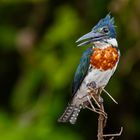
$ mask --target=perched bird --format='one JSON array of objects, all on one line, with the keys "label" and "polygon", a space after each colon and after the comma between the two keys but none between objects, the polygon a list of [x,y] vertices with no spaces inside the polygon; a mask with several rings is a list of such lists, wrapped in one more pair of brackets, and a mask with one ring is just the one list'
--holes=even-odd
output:
[{"label": "perched bird", "polygon": [[99,21],[96,26],[94,26],[90,32],[84,35],[75,42],[79,42],[84,41],[77,46],[91,45],[83,54],[75,74],[73,83],[72,88],[72,99],[62,116],[57,120],[60,122],[69,122],[73,125],[76,121],[79,113],[82,108],[88,108],[88,105],[91,105],[93,111],[98,112],[94,107],[91,102],[91,99],[95,101],[98,106],[99,106],[98,102],[96,100],[88,91],[89,87],[91,87],[96,90],[95,91],[95,95],[96,93],[104,91],[115,101],[108,92],[104,89],[116,69],[117,65],[119,61],[120,53],[118,48],[118,44],[116,38],[116,34],[114,22],[114,18],[111,18],[110,14],[107,15],[107,16]]}]

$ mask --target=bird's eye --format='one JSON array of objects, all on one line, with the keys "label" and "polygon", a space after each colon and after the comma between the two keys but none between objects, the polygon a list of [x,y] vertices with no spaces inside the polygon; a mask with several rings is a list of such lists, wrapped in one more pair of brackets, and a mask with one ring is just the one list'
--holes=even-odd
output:
[{"label": "bird's eye", "polygon": [[101,30],[105,33],[108,33],[109,31],[110,30],[106,27],[105,27]]}]

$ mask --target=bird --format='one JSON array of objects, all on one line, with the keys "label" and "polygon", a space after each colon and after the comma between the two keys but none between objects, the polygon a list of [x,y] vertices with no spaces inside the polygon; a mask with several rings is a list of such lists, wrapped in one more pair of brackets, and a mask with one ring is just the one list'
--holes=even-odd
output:
[{"label": "bird", "polygon": [[89,87],[93,89],[95,93],[95,96],[99,91],[100,93],[103,91],[107,93],[112,100],[116,103],[118,103],[113,98],[105,89],[105,87],[108,83],[111,77],[114,73],[118,64],[120,57],[120,52],[118,48],[118,44],[116,38],[116,32],[114,18],[109,14],[108,14],[103,18],[94,26],[90,32],[84,35],[77,40],[76,43],[81,43],[76,46],[84,46],[88,45],[88,47],[84,52],[80,60],[80,62],[77,68],[75,73],[74,78],[72,85],[72,97],[70,101],[70,102],[62,115],[58,120],[58,122],[64,122],[62,123],[68,122],[75,125],[76,121],[81,109],[87,108],[90,109],[88,106],[90,105],[92,110],[98,113],[99,111],[94,107],[92,103],[92,98],[96,103],[99,108],[100,106],[98,102],[94,97],[94,95],[89,94]]}]

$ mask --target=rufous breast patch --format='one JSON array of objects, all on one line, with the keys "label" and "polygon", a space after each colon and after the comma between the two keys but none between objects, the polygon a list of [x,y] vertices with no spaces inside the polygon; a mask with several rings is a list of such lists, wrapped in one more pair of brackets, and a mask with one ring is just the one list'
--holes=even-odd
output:
[{"label": "rufous breast patch", "polygon": [[119,57],[119,55],[117,49],[111,46],[108,47],[103,49],[101,48],[93,48],[93,53],[90,58],[90,64],[94,67],[101,70],[106,70],[111,69],[115,66],[117,61],[118,61]]}]

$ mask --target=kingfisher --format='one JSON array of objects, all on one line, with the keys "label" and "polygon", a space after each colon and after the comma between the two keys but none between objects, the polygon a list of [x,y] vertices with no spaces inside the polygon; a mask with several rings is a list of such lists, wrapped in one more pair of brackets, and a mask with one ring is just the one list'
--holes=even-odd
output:
[{"label": "kingfisher", "polygon": [[[71,124],[75,124],[78,116],[81,109],[87,108],[100,113],[100,111],[93,106],[92,102],[95,101],[95,102],[99,108],[100,106],[96,99],[94,95],[98,95],[97,94],[102,92],[103,91],[107,93],[114,102],[116,102],[113,98],[105,89],[105,87],[108,83],[111,77],[114,73],[118,64],[120,56],[120,52],[118,48],[118,44],[116,38],[116,34],[114,22],[114,18],[109,14],[107,14],[105,18],[101,19],[97,24],[98,25],[94,26],[90,32],[86,34],[79,38],[76,42],[81,44],[77,45],[79,46],[83,46],[87,45],[89,46],[84,52],[80,60],[80,62],[75,73],[75,74],[72,86],[72,98],[66,109],[62,115],[58,120],[60,122],[70,122]],[[90,88],[92,88],[95,94],[90,94],[89,89]],[[89,106],[90,104],[91,108]]]}]

